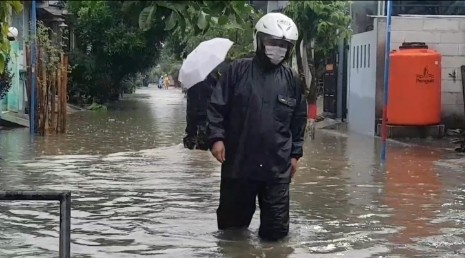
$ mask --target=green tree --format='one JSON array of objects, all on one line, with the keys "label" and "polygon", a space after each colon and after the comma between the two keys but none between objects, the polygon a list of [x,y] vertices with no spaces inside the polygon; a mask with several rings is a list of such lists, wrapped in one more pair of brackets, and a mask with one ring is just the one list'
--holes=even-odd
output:
[{"label": "green tree", "polygon": [[184,33],[188,32],[188,37],[191,32],[198,33],[206,31],[212,25],[218,24],[228,26],[233,26],[240,28],[242,24],[246,23],[248,18],[245,14],[252,10],[246,1],[153,1],[149,2],[143,1],[125,1],[125,6],[126,10],[139,11],[139,25],[142,30],[146,31],[156,24],[156,18],[159,14],[160,10],[168,11],[168,15],[164,16],[165,24],[165,29],[171,31],[178,31]]},{"label": "green tree", "polygon": [[6,57],[8,58],[4,61],[5,63],[4,68],[2,72],[1,74],[0,72],[0,100],[4,98],[6,96],[10,89],[12,85],[12,80],[13,76],[8,66],[9,60],[10,62],[10,57]]},{"label": "green tree", "polygon": [[156,24],[146,31],[140,30],[137,18],[124,11],[123,4],[119,1],[68,1],[68,7],[73,15],[72,25],[75,29],[76,41],[76,49],[71,54],[70,60],[73,67],[72,75],[72,85],[70,89],[70,96],[76,95],[87,96],[88,101],[103,103],[117,98],[124,89],[123,80],[135,75],[139,72],[146,70],[154,65],[158,56],[162,41],[170,33],[161,25],[163,12],[155,19]]},{"label": "green tree", "polygon": [[[294,20],[299,30],[299,38],[296,44],[296,55],[299,74],[302,76],[305,74],[306,60],[311,74],[311,80],[307,89],[308,103],[315,103],[316,99],[316,81],[324,74],[324,59],[334,54],[341,39],[347,39],[351,33],[349,26],[351,21],[349,10],[350,1],[290,1],[283,12]],[[300,46],[302,43],[305,53],[301,53]],[[315,57],[322,57],[321,59]]]},{"label": "green tree", "polygon": [[164,17],[165,23],[165,30],[170,31],[172,36],[167,40],[174,53],[179,56],[184,52],[189,52],[202,41],[216,37],[223,37],[228,38],[236,43],[231,50],[232,56],[240,56],[244,50],[247,52],[251,44],[239,42],[245,34],[248,38],[252,34],[254,22],[259,18],[260,14],[255,11],[246,1],[155,1],[151,2],[137,1],[129,1],[126,5],[126,10],[132,10],[132,12],[140,11],[139,18],[139,25],[142,30],[150,29],[154,22],[153,18],[159,15],[160,10],[168,11],[169,15]]},{"label": "green tree", "polygon": [[151,74],[162,74],[167,73],[172,75],[176,82],[177,76],[182,63],[182,57],[193,50],[195,47],[203,41],[218,37],[228,38],[235,43],[229,52],[228,59],[233,59],[249,55],[252,50],[252,37],[254,24],[262,14],[255,11],[252,6],[248,5],[245,1],[184,1],[180,2],[168,1],[159,1],[150,3],[138,1],[131,1],[124,6],[127,13],[135,13],[140,12],[139,19],[140,28],[144,30],[153,26],[153,22],[150,22],[154,16],[158,16],[158,12],[162,10],[166,11],[170,14],[164,19],[165,30],[170,32],[170,36],[164,41],[164,47],[157,66],[152,70]]},{"label": "green tree", "polygon": [[[243,1],[76,1],[68,1],[68,6],[73,16],[72,25],[74,26],[77,40],[77,49],[72,53],[70,61],[73,65],[72,78],[73,83],[70,88],[70,96],[77,95],[85,95],[99,102],[104,102],[123,90],[122,80],[132,78],[139,72],[148,72],[150,67],[154,67],[157,61],[162,64],[167,64],[166,72],[179,70],[181,61],[180,54],[188,45],[189,39],[195,36],[207,33],[211,27],[225,26],[231,29],[241,29],[245,23],[251,23],[250,15],[252,8]],[[164,60],[159,58],[162,45],[171,34],[171,39],[179,38],[176,49],[171,49],[164,54]],[[171,60],[166,57],[174,54]]]},{"label": "green tree", "polygon": [[220,23],[222,22],[212,24],[206,32],[191,36],[187,41],[183,50],[184,52],[189,53],[202,42],[217,37],[227,38],[234,42],[234,44],[228,54],[227,59],[235,59],[249,56],[253,50],[253,39],[252,37],[254,29],[254,25],[263,14],[255,11],[252,9],[246,11],[246,13],[241,15],[247,15],[247,21],[239,27],[236,26],[236,22],[229,24],[229,20],[224,20],[225,24]]}]

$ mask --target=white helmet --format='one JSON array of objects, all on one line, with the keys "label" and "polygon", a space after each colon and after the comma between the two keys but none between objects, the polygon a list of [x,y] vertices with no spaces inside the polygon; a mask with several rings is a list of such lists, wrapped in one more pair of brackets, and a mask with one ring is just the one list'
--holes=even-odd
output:
[{"label": "white helmet", "polygon": [[281,13],[268,13],[259,19],[255,26],[254,39],[253,46],[254,44],[254,51],[256,51],[258,47],[257,33],[260,32],[271,36],[278,39],[282,39],[288,41],[294,45],[298,38],[298,30],[296,25],[292,19],[285,15]]}]

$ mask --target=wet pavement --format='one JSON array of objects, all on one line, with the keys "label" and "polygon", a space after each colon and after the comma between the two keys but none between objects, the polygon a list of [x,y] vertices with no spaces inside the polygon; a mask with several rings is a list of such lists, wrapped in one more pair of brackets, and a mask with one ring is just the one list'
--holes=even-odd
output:
[{"label": "wet pavement", "polygon": [[[388,161],[385,167],[379,166],[379,142],[375,139],[326,131],[318,131],[315,140],[307,140],[305,157],[301,160],[301,167],[292,184],[291,209],[291,232],[288,238],[278,243],[263,243],[257,237],[258,209],[249,231],[224,233],[217,230],[215,212],[218,203],[219,179],[219,166],[208,152],[186,150],[180,145],[184,127],[185,100],[179,90],[144,89],[103,111],[77,113],[70,116],[68,134],[30,140],[27,129],[0,131],[0,190],[71,190],[73,195],[72,212],[72,257],[278,257],[465,257],[465,179],[464,166],[445,159],[461,157],[444,150],[391,144],[388,151]],[[0,257],[57,257],[59,212],[57,203],[35,202],[0,202]]]}]

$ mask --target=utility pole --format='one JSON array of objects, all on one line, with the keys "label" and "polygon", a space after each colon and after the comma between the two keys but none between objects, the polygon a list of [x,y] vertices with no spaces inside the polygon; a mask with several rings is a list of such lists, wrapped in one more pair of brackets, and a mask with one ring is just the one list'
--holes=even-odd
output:
[{"label": "utility pole", "polygon": [[383,108],[382,123],[382,129],[381,131],[382,139],[381,162],[384,164],[386,160],[387,144],[387,111],[389,88],[389,83],[390,61],[391,26],[392,4],[392,0],[387,0],[387,4],[386,31],[385,54],[385,58],[384,65],[385,63],[384,74]]}]

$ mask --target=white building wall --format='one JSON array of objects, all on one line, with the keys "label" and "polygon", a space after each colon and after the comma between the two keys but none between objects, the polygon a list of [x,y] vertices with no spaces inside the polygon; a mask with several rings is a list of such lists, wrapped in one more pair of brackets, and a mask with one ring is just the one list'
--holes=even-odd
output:
[{"label": "white building wall", "polygon": [[349,83],[347,92],[348,122],[348,127],[350,131],[360,134],[373,136],[375,132],[376,78],[376,60],[377,34],[375,30],[354,35],[351,40],[349,52],[348,69],[348,79]]}]

